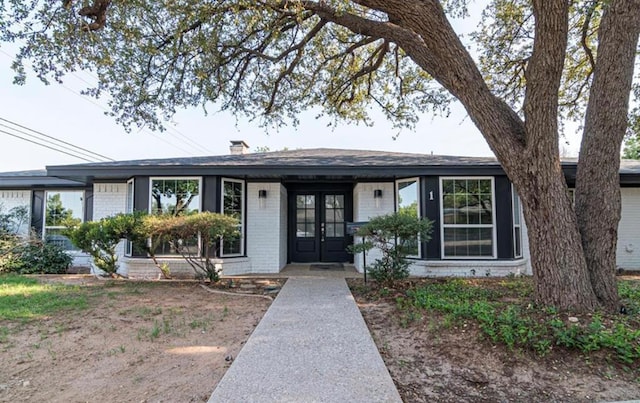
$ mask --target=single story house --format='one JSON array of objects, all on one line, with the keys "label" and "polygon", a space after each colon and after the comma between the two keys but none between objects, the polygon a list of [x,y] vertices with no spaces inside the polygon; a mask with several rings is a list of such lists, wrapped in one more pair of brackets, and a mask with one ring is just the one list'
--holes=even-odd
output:
[{"label": "single story house", "polygon": [[[91,163],[47,167],[44,171],[0,173],[0,202],[6,210],[19,205],[29,205],[31,226],[47,241],[57,242],[74,254],[76,264],[88,264],[88,257],[75,249],[61,233],[60,221],[67,216],[82,220],[95,220],[118,213],[142,210],[152,213],[162,211],[211,211],[236,216],[241,224],[239,239],[221,243],[217,260],[225,275],[252,273],[277,273],[290,263],[319,262],[353,262],[358,270],[363,271],[363,256],[347,254],[346,247],[357,241],[349,232],[348,222],[367,222],[372,217],[402,210],[428,218],[435,223],[431,241],[417,240],[410,273],[420,276],[489,276],[531,272],[527,233],[517,193],[495,158],[462,157],[338,149],[317,149],[248,153],[248,146],[242,141],[232,141],[231,155]],[[621,170],[622,208],[617,255],[618,265],[626,270],[640,269],[640,234],[635,221],[640,217],[640,161],[623,161]],[[120,272],[133,277],[156,277],[157,270],[147,257],[135,251],[124,242],[120,246]],[[168,263],[173,274],[193,272],[166,244],[157,252],[160,260]],[[564,161],[563,167],[569,186],[574,184],[576,161]],[[377,256],[374,250],[366,255],[367,263]]]}]

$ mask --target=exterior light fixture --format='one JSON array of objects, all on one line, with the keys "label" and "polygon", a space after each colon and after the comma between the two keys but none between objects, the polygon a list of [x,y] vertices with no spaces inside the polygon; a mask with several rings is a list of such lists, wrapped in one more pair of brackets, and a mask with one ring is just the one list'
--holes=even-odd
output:
[{"label": "exterior light fixture", "polygon": [[267,190],[265,189],[260,189],[258,192],[258,201],[259,207],[260,209],[264,209],[266,206]]},{"label": "exterior light fixture", "polygon": [[375,189],[373,194],[375,202],[375,206],[376,208],[380,208],[380,201],[382,198],[382,189]]}]

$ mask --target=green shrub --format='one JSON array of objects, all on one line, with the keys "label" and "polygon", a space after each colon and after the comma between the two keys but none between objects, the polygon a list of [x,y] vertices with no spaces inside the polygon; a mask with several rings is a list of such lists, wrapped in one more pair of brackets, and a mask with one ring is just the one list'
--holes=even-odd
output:
[{"label": "green shrub", "polygon": [[113,216],[104,218],[98,221],[92,221],[86,222],[73,226],[67,227],[63,234],[69,237],[72,243],[86,253],[90,254],[93,259],[95,266],[112,276],[116,275],[118,268],[116,249],[117,245],[122,239],[126,239],[133,231],[132,226],[136,224],[133,215],[127,214],[118,214]]},{"label": "green shrub", "polygon": [[365,225],[359,228],[357,235],[365,238],[365,242],[352,245],[348,250],[352,253],[364,253],[375,247],[381,251],[382,257],[375,260],[371,267],[365,268],[374,280],[385,286],[393,286],[395,282],[408,277],[410,263],[407,259],[407,255],[416,253],[418,239],[425,242],[429,240],[432,229],[432,222],[425,218],[418,218],[412,214],[394,213],[373,218]]},{"label": "green shrub", "polygon": [[[216,266],[213,260],[216,256],[219,243],[222,238],[233,239],[239,235],[238,226],[238,220],[230,216],[209,212],[198,213],[180,216],[148,216],[147,227],[151,237],[160,241],[165,239],[181,255],[194,270],[196,276],[203,277],[213,282],[219,281],[220,270]],[[201,249],[184,240],[197,239],[199,236]]]},{"label": "green shrub", "polygon": [[45,243],[37,239],[32,239],[28,242],[24,242],[14,248],[10,255],[6,255],[0,263],[0,272],[11,272],[21,274],[64,274],[72,262],[73,258],[57,245]]}]

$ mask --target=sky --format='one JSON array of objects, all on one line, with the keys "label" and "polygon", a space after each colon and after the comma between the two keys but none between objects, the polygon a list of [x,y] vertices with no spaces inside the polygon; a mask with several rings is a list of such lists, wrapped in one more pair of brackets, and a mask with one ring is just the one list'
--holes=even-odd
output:
[{"label": "sky", "polygon": [[[179,111],[167,131],[153,133],[147,129],[127,133],[114,119],[105,115],[107,101],[81,96],[80,91],[96,78],[81,72],[68,75],[62,84],[43,85],[33,74],[28,76],[26,86],[12,85],[14,73],[10,68],[13,50],[8,44],[0,44],[0,118],[5,119],[116,160],[128,160],[229,154],[230,140],[244,140],[253,152],[258,147],[267,147],[271,150],[310,148],[336,148],[467,156],[494,156],[486,142],[470,120],[461,105],[454,104],[448,117],[423,116],[413,131],[393,129],[382,114],[374,116],[374,126],[346,124],[333,128],[327,127],[328,120],[317,120],[312,112],[302,115],[299,126],[284,127],[277,130],[266,130],[254,122],[238,120],[229,113],[212,111],[206,116],[201,108]],[[29,143],[0,132],[0,172],[41,169],[48,165],[78,164],[85,161]],[[457,31],[470,31],[475,27],[471,19],[456,24]],[[578,147],[575,141],[567,146],[570,152]],[[0,125],[0,130],[11,131]]]}]

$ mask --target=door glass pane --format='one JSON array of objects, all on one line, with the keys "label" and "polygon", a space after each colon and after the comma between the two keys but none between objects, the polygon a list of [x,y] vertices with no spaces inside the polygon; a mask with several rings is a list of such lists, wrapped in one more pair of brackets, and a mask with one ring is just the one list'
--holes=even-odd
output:
[{"label": "door glass pane", "polygon": [[296,238],[315,238],[315,196],[311,195],[298,195],[296,198]]},{"label": "door glass pane", "polygon": [[331,238],[344,237],[344,195],[324,195],[324,204],[325,208],[324,212],[325,232],[325,236]]}]

